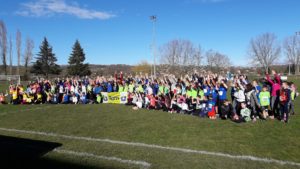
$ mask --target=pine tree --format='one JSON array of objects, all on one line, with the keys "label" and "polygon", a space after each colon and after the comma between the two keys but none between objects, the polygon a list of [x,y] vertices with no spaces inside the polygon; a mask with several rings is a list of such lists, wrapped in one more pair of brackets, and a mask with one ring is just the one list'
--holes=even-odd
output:
[{"label": "pine tree", "polygon": [[90,75],[91,73],[90,68],[89,70],[89,66],[86,62],[86,64],[84,64],[85,58],[85,54],[83,49],[80,44],[78,40],[77,39],[72,49],[72,52],[69,58],[68,74],[71,75],[79,76],[83,76]]},{"label": "pine tree", "polygon": [[47,37],[45,37],[40,47],[40,52],[38,53],[38,57],[34,58],[36,59],[36,61],[33,66],[31,72],[37,74],[41,74],[47,77],[48,79],[49,74],[59,74],[61,71],[60,66],[55,63],[57,60],[54,53],[52,52],[52,48],[49,44],[46,38]]}]

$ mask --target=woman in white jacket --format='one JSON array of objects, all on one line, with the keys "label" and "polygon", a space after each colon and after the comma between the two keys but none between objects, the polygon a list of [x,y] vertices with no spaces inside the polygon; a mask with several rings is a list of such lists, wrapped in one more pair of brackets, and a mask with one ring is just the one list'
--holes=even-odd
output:
[{"label": "woman in white jacket", "polygon": [[233,108],[234,113],[240,115],[240,107],[241,103],[245,102],[246,100],[245,93],[245,89],[242,85],[238,79],[235,84],[235,90],[234,95]]}]

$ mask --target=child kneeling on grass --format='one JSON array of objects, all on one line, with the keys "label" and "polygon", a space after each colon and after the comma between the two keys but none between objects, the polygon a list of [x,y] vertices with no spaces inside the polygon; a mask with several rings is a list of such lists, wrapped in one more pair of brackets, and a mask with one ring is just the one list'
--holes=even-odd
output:
[{"label": "child kneeling on grass", "polygon": [[220,116],[220,118],[224,120],[232,118],[234,116],[233,112],[233,108],[232,105],[229,100],[226,99],[221,106],[221,112],[219,112]]},{"label": "child kneeling on grass", "polygon": [[100,104],[102,99],[102,97],[101,93],[100,93],[96,95],[96,104]]},{"label": "child kneeling on grass", "polygon": [[247,106],[245,102],[242,102],[241,105],[240,117],[239,118],[236,114],[233,120],[234,122],[238,123],[247,122],[251,121],[251,110],[247,108]]},{"label": "child kneeling on grass", "polygon": [[216,115],[216,104],[214,100],[213,99],[212,95],[209,95],[207,104],[208,106],[208,112],[207,114],[210,119],[215,120],[217,118]]},{"label": "child kneeling on grass", "polygon": [[86,95],[83,91],[80,95],[80,99],[79,103],[83,104],[87,104],[88,101],[87,100]]},{"label": "child kneeling on grass", "polygon": [[75,93],[73,93],[71,98],[72,102],[72,104],[77,104],[78,102],[78,98]]}]

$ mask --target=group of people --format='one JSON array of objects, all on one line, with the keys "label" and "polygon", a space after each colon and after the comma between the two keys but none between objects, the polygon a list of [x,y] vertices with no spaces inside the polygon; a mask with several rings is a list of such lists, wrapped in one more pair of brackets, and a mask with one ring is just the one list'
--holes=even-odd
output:
[{"label": "group of people", "polygon": [[254,122],[258,119],[266,120],[276,118],[284,122],[288,122],[290,115],[295,114],[294,105],[294,100],[298,95],[295,84],[291,82],[282,81],[279,74],[272,70],[272,75],[266,74],[265,78],[257,80],[249,81],[248,77],[242,74],[238,74],[231,77],[210,73],[195,73],[178,78],[173,75],[162,75],[158,78],[150,77],[146,75],[128,76],[124,77],[122,72],[109,77],[99,76],[95,78],[82,77],[49,80],[47,79],[40,79],[30,83],[27,86],[10,84],[8,92],[4,93],[0,93],[0,104],[8,103],[13,104],[97,104],[103,103],[103,92],[128,92],[126,105],[132,106],[134,110],[143,108],[151,110],[162,110],[166,112],[188,114],[201,117],[207,117],[211,119],[230,119],[237,123],[253,121]]}]

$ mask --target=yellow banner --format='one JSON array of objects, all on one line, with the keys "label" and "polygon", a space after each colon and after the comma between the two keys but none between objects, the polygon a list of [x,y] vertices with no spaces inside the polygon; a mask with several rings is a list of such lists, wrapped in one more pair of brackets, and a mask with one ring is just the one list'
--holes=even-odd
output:
[{"label": "yellow banner", "polygon": [[102,92],[103,99],[103,103],[119,104],[123,104],[127,103],[127,92],[113,92],[109,93],[105,92]]}]

